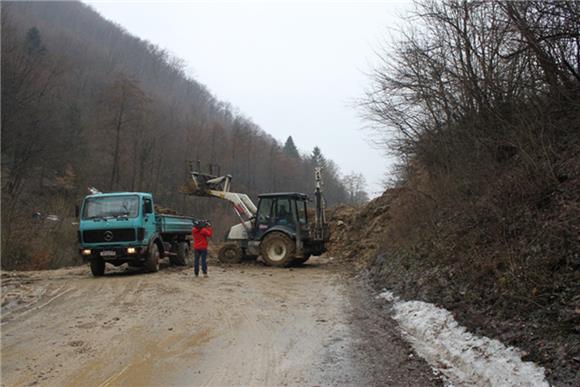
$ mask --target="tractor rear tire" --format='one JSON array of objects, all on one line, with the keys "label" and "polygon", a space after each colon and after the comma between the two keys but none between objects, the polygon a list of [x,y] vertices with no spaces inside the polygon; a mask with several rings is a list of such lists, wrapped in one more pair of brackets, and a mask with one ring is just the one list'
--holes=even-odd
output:
[{"label": "tractor rear tire", "polygon": [[260,248],[262,257],[267,266],[285,267],[290,265],[294,259],[296,248],[295,242],[287,235],[281,232],[273,232],[269,234],[262,240]]},{"label": "tractor rear tire", "polygon": [[232,243],[228,243],[221,247],[218,253],[218,260],[223,263],[240,263],[242,259],[243,255],[242,249],[236,244]]},{"label": "tractor rear tire", "polygon": [[170,256],[170,261],[173,265],[180,266],[184,266],[188,265],[188,261],[190,261],[190,250],[189,246],[187,242],[178,242],[176,251],[176,255]]},{"label": "tractor rear tire", "polygon": [[148,254],[147,260],[145,264],[145,268],[147,272],[158,272],[160,267],[160,254],[158,245],[155,243],[153,243],[150,248]]},{"label": "tractor rear tire", "polygon": [[90,260],[90,268],[93,275],[93,276],[98,277],[103,276],[105,271],[105,264],[104,260],[100,257],[96,258],[94,258]]}]

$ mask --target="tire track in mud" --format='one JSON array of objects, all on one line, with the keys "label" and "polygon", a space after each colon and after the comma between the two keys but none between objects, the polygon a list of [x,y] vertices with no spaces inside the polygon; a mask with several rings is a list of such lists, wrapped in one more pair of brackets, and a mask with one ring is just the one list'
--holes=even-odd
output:
[{"label": "tire track in mud", "polygon": [[14,309],[13,318],[6,321],[2,331],[2,383],[16,386],[32,384],[74,386],[129,386],[182,385],[217,386],[240,385],[364,385],[377,384],[364,377],[364,368],[375,364],[356,364],[352,355],[352,333],[349,300],[343,291],[339,274],[316,264],[297,269],[275,269],[254,264],[229,267],[210,267],[209,279],[192,277],[190,268],[180,269],[173,268],[150,274],[117,271],[99,278],[91,277],[87,268],[60,270],[56,273],[35,272],[27,291],[45,294],[40,308],[26,312]]},{"label": "tire track in mud", "polygon": [[[30,313],[37,311],[47,306],[57,299],[74,290],[70,288],[65,290],[64,290],[66,286],[62,286],[58,288],[53,292],[50,292],[46,289],[40,294],[28,303],[24,302],[22,306],[11,311],[6,313],[2,313],[2,321],[0,324],[1,327],[7,322],[13,319],[13,316],[21,317],[25,316]],[[48,300],[44,301],[42,300],[48,298]]]},{"label": "tire track in mud", "polygon": [[[216,321],[221,321],[220,334],[212,341],[213,347],[212,354],[201,353],[201,358],[208,355],[212,358],[209,375],[201,380],[199,385],[206,386],[219,386],[235,384],[240,385],[255,385],[260,381],[267,383],[270,378],[269,374],[274,365],[273,361],[274,357],[269,338],[271,336],[267,326],[261,323],[260,315],[255,312],[264,305],[257,305],[256,300],[251,297],[256,295],[242,288],[242,282],[227,281],[223,283],[229,301],[236,303],[238,307],[234,310],[225,302],[216,308]],[[203,359],[199,368],[204,368]],[[251,351],[258,346],[257,351]],[[231,297],[236,293],[237,297]],[[251,309],[252,313],[246,311]],[[209,373],[205,371],[202,375]]]}]

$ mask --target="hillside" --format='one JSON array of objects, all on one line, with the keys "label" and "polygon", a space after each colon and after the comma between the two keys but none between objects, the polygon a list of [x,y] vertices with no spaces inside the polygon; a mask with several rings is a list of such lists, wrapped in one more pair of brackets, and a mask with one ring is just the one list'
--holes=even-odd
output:
[{"label": "hillside", "polygon": [[[178,193],[178,187],[187,180],[188,160],[199,161],[205,171],[208,165],[219,165],[220,171],[233,175],[233,189],[255,195],[262,192],[289,191],[313,192],[313,166],[324,164],[327,196],[330,204],[346,200],[347,194],[334,163],[325,159],[318,147],[313,153],[301,154],[292,146],[284,146],[233,106],[217,98],[207,88],[185,73],[183,63],[163,49],[129,34],[120,27],[104,19],[90,7],[78,2],[2,2],[2,267],[7,268],[33,268],[56,267],[73,261],[75,254],[74,207],[91,186],[107,191],[152,191],[159,202],[182,213],[212,219],[220,236],[234,219],[230,207],[217,201],[192,200]],[[61,222],[45,221],[48,214],[55,214]],[[42,221],[31,217],[40,212]]]},{"label": "hillside", "polygon": [[553,385],[579,385],[580,333],[580,111],[579,7],[577,2],[443,2],[418,2],[413,25],[408,26],[404,38],[394,43],[373,75],[371,89],[362,104],[382,143],[401,160],[395,178],[384,194],[361,209],[338,207],[333,214],[334,244],[332,253],[367,273],[378,289],[386,288],[408,300],[422,300],[446,307],[471,331],[493,337],[526,351],[526,359],[543,365]]}]

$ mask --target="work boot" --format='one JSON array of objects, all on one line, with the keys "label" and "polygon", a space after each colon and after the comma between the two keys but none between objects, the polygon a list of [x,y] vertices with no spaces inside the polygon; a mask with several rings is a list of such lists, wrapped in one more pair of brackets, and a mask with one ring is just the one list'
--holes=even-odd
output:
[{"label": "work boot", "polygon": [[203,273],[204,278],[208,278],[208,274],[207,273]]}]

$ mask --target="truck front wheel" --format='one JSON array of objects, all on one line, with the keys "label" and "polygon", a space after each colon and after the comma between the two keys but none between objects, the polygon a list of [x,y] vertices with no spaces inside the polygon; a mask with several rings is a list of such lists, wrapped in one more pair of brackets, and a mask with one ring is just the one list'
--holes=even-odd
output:
[{"label": "truck front wheel", "polygon": [[265,237],[261,243],[260,249],[261,251],[262,257],[266,264],[270,266],[278,266],[285,267],[292,263],[295,254],[296,246],[293,240],[286,234],[279,232],[272,232]]},{"label": "truck front wheel", "polygon": [[93,276],[97,277],[99,276],[103,276],[105,271],[105,264],[104,260],[100,257],[96,257],[90,260],[90,268],[93,275]]},{"label": "truck front wheel", "polygon": [[149,249],[148,256],[145,266],[146,270],[149,272],[155,272],[159,271],[160,264],[159,263],[160,254],[158,245],[154,242]]}]

